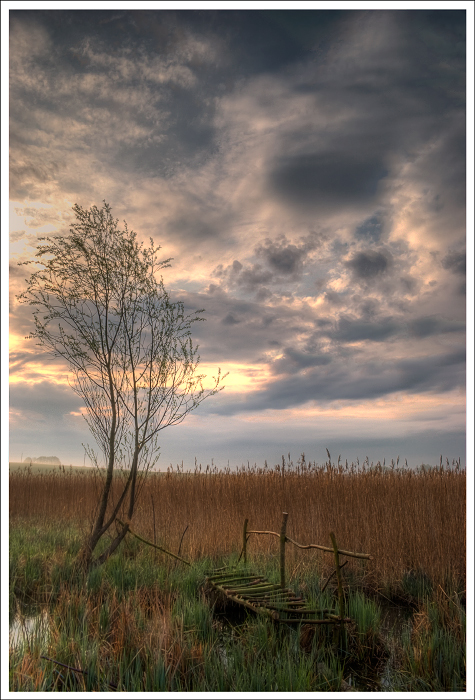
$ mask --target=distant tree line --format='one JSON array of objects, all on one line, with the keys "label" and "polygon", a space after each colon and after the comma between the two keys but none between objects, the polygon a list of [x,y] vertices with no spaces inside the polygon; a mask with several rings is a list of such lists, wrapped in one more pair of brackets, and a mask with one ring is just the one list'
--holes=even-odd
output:
[{"label": "distant tree line", "polygon": [[61,465],[61,462],[58,457],[54,456],[39,456],[41,457],[34,458],[28,457],[23,460],[24,463],[32,463],[53,465]]}]

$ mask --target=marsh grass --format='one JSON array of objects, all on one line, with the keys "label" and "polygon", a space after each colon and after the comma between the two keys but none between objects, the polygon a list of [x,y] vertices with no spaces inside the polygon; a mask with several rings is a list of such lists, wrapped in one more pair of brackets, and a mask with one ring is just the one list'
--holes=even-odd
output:
[{"label": "marsh grass", "polygon": [[[321,468],[301,460],[295,468],[287,464],[271,470],[244,469],[235,473],[151,474],[144,486],[133,528],[143,536],[176,552],[182,542],[181,554],[193,563],[189,568],[128,536],[115,556],[83,578],[72,566],[94,508],[99,476],[70,472],[35,473],[24,470],[10,474],[10,617],[26,621],[36,614],[42,622],[10,648],[10,690],[26,692],[109,690],[223,692],[338,691],[344,682],[360,677],[360,689],[375,689],[386,665],[386,689],[398,691],[462,691],[465,686],[465,476],[460,470],[441,468],[420,473],[366,467],[358,471],[327,464]],[[289,512],[288,535],[299,542],[330,545],[328,533],[334,529],[340,547],[373,554],[373,561],[353,560],[343,569],[345,604],[354,624],[348,625],[336,644],[331,626],[276,627],[211,596],[203,586],[207,569],[238,563],[244,517],[252,527],[278,531],[283,510]],[[287,546],[287,584],[317,607],[334,608],[337,594],[334,580],[321,592],[333,568],[333,556],[315,550],[302,552]],[[273,537],[252,536],[248,543],[249,565],[275,583],[279,581],[278,544]],[[391,655],[382,622],[382,605],[388,599],[410,605],[401,633],[391,639]],[[40,657],[46,656],[85,673],[62,667]]]},{"label": "marsh grass", "polygon": [[[299,542],[330,545],[329,532],[334,530],[339,545],[350,550],[371,553],[373,561],[350,560],[345,575],[363,581],[385,593],[398,592],[417,598],[421,596],[420,586],[446,586],[450,580],[463,583],[465,579],[465,472],[457,468],[440,467],[429,470],[388,469],[366,465],[348,467],[329,463],[322,466],[306,462],[303,455],[296,465],[286,461],[272,469],[244,468],[235,472],[219,471],[150,474],[144,483],[134,521],[134,529],[144,537],[177,552],[183,535],[182,556],[195,561],[204,556],[223,557],[240,551],[242,526],[245,518],[249,518],[249,529],[279,530],[283,510],[289,512],[288,535]],[[96,506],[102,476],[97,471],[86,474],[72,470],[37,473],[26,469],[10,474],[10,521],[25,519],[40,525],[55,522],[87,530]],[[289,568],[332,565],[332,557],[320,552],[300,552],[288,546]],[[278,547],[271,537],[251,536],[248,546],[253,555],[278,556]],[[131,557],[139,544],[130,540],[127,546]]]},{"label": "marsh grass", "polygon": [[[135,563],[134,575],[118,580],[108,563],[83,585],[73,586],[64,581],[55,597],[45,608],[47,635],[32,635],[10,649],[10,690],[15,691],[51,691],[106,690],[112,686],[131,691],[199,691],[206,692],[338,690],[344,667],[335,658],[326,666],[333,669],[330,678],[318,673],[317,665],[332,655],[315,644],[306,654],[302,652],[298,631],[275,628],[264,621],[247,615],[233,634],[223,635],[221,625],[214,617],[214,610],[202,588],[204,576],[202,563],[185,570],[167,571],[160,567],[155,585],[141,586],[141,556]],[[41,657],[46,656],[85,673],[65,669]]]},{"label": "marsh grass", "polygon": [[[117,556],[103,567],[90,573],[85,581],[70,582],[67,565],[55,594],[37,610],[42,620],[41,628],[10,649],[10,689],[19,691],[80,690],[106,690],[114,686],[127,691],[263,692],[292,691],[338,691],[345,680],[357,677],[371,679],[374,685],[388,655],[381,643],[380,629],[381,611],[379,605],[359,592],[348,592],[348,608],[356,623],[348,627],[339,647],[335,648],[331,629],[327,627],[289,629],[246,614],[240,608],[236,625],[234,611],[226,605],[219,615],[219,605],[209,597],[203,587],[204,573],[210,562],[198,562],[189,568],[157,565],[153,579],[147,575],[147,554],[141,551],[134,560]],[[401,651],[402,661],[392,680],[395,689],[462,689],[464,684],[463,659],[464,617],[462,606],[456,597],[444,603],[441,611],[424,603],[415,618],[411,636],[403,635]],[[336,591],[331,585],[319,595],[319,577],[306,575],[302,583],[317,606],[335,606]],[[47,656],[71,667],[87,671],[86,675],[64,669],[40,657]],[[434,676],[434,665],[443,660],[444,670]],[[433,649],[432,664],[427,661],[427,649]]]},{"label": "marsh grass", "polygon": [[442,688],[455,692],[464,685],[466,670],[465,644],[466,640],[466,613],[456,592],[449,596],[440,588],[434,597],[424,599],[418,606],[418,610],[413,617],[412,627],[408,627],[402,638],[403,665],[407,672],[399,681],[406,691],[427,692],[437,691]]}]

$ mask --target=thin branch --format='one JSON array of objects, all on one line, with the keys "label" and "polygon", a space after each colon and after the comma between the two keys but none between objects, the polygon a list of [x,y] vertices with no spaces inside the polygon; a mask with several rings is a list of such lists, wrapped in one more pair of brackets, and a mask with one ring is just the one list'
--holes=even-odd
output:
[{"label": "thin branch", "polygon": [[[191,567],[191,563],[176,555],[162,547],[161,547],[146,539],[140,536],[131,529],[129,524],[128,530],[131,534],[139,540],[148,545],[153,547],[158,550],[163,552],[168,555],[180,561],[181,561]],[[118,523],[124,527],[125,527],[124,523],[119,519],[117,518]]]},{"label": "thin branch", "polygon": [[[41,655],[40,658],[46,660],[50,661],[62,667],[77,673],[84,675],[88,675],[89,671],[73,667],[57,660],[51,658],[45,655]],[[107,685],[114,690],[118,690],[118,686],[112,682],[106,681]]]}]

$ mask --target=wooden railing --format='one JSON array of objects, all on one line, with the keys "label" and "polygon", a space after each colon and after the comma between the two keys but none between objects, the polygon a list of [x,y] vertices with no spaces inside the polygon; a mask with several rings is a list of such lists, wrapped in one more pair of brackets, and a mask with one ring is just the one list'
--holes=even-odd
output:
[{"label": "wooden railing", "polygon": [[330,533],[332,547],[314,544],[303,545],[286,536],[288,513],[284,512],[281,526],[280,533],[269,531],[248,530],[248,519],[245,519],[243,529],[243,543],[241,555],[246,565],[247,561],[247,543],[250,535],[254,534],[259,535],[272,535],[278,537],[280,541],[280,575],[281,587],[285,589],[285,547],[288,542],[301,549],[316,549],[327,552],[333,553],[335,560],[335,564],[336,568],[327,581],[336,573],[338,585],[339,603],[339,608],[340,618],[344,618],[344,601],[341,571],[342,565],[340,563],[340,555],[354,558],[371,560],[372,556],[368,554],[352,552],[338,548],[335,536],[333,532]]}]

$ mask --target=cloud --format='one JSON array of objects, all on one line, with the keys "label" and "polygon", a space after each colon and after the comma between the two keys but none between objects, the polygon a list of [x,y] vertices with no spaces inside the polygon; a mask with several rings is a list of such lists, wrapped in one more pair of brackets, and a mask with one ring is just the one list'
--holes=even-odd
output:
[{"label": "cloud", "polygon": [[258,261],[247,263],[236,259],[230,264],[225,267],[222,263],[213,271],[213,275],[220,280],[221,284],[230,290],[252,293],[256,301],[264,302],[270,298],[278,298],[291,295],[287,290],[290,283],[300,280],[306,268],[306,264],[310,262],[312,253],[322,245],[322,239],[317,234],[313,233],[302,238],[297,242],[291,243],[285,235],[280,235],[274,240],[267,238],[255,245],[253,252],[248,254],[248,259]]},{"label": "cloud", "polygon": [[24,230],[17,230],[19,231],[14,231],[10,232],[10,242],[13,243],[28,237],[30,238],[32,234],[26,234],[28,233]]},{"label": "cloud", "polygon": [[35,21],[32,16],[22,16],[14,12],[11,14],[10,31],[10,42],[11,46],[10,55],[10,61],[16,69],[22,70],[23,66],[33,64],[40,57],[47,55],[52,47],[49,33],[44,25]]},{"label": "cloud", "polygon": [[298,244],[293,244],[283,235],[276,240],[272,240],[268,238],[262,243],[258,244],[255,249],[255,254],[264,258],[271,269],[280,274],[294,276],[302,272],[304,262],[310,252],[319,247],[320,243],[317,236],[309,236],[304,239]]},{"label": "cloud", "polygon": [[222,320],[221,322],[225,325],[235,325],[240,323],[240,320],[235,317],[232,313],[228,313]]},{"label": "cloud", "polygon": [[356,279],[371,279],[385,273],[389,270],[391,263],[391,258],[389,254],[378,251],[367,250],[358,253],[346,262],[346,266],[352,271]]},{"label": "cloud", "polygon": [[164,271],[165,285],[188,309],[205,308],[207,320],[193,329],[204,363],[233,367],[233,391],[215,398],[224,417],[238,410],[255,418],[274,407],[280,412],[320,402],[363,400],[366,408],[379,397],[411,392],[446,397],[449,386],[463,387],[463,360],[452,361],[463,342],[465,255],[465,12],[454,11],[249,12],[245,11],[30,11],[11,11],[11,194],[18,209],[12,231],[12,378],[36,381],[58,368],[20,339],[31,329],[31,311],[13,301],[27,271],[16,267],[43,228],[66,231],[74,201],[86,207],[108,201],[119,220],[125,219],[143,241],[151,236],[162,246],[163,258],[174,257],[173,267]]},{"label": "cloud", "polygon": [[272,363],[271,368],[273,374],[294,374],[302,370],[309,368],[328,365],[332,362],[332,355],[329,353],[319,353],[303,352],[291,347],[285,347],[283,350],[283,355]]},{"label": "cloud", "polygon": [[350,342],[365,340],[380,342],[388,339],[400,333],[402,329],[401,321],[391,317],[381,318],[371,322],[365,320],[352,318],[341,316],[338,322],[336,331],[331,334],[332,338],[339,341]]},{"label": "cloud", "polygon": [[277,410],[292,407],[303,406],[308,403],[319,405],[340,400],[347,401],[363,401],[386,397],[399,392],[432,394],[450,392],[465,385],[465,352],[455,352],[439,355],[430,355],[414,359],[401,359],[395,362],[384,362],[375,358],[372,363],[359,364],[352,361],[327,363],[298,374],[292,372],[271,381],[258,391],[247,395],[239,402],[234,396],[232,401],[227,402],[225,397],[220,398],[219,413],[229,415],[245,412],[257,412],[269,409]]},{"label": "cloud", "polygon": [[79,412],[82,405],[81,400],[70,387],[56,384],[47,380],[38,382],[33,385],[22,382],[11,384],[10,389],[10,407],[31,421],[53,423],[61,422],[64,416],[74,412]]},{"label": "cloud", "polygon": [[384,220],[381,214],[379,213],[368,218],[356,227],[355,234],[355,238],[378,243],[384,231]]},{"label": "cloud", "polygon": [[[226,362],[267,362],[266,355],[273,347],[279,347],[284,337],[306,335],[313,327],[313,313],[306,307],[299,312],[282,303],[269,307],[265,301],[245,300],[226,292],[221,288],[215,288],[207,293],[175,292],[172,298],[181,299],[185,304],[185,309],[190,312],[198,308],[204,308],[206,321],[195,325],[192,331],[193,338],[200,344],[200,356],[214,362],[218,357],[224,368]],[[223,334],[223,323],[227,331]]]},{"label": "cloud", "polygon": [[26,275],[24,266],[19,266],[14,264],[10,264],[9,267],[9,275],[10,279],[21,278],[23,279]]},{"label": "cloud", "polygon": [[310,154],[302,154],[290,156],[281,156],[272,168],[269,177],[271,187],[277,196],[282,197],[292,205],[318,211],[337,206],[366,205],[373,202],[377,194],[379,182],[388,174],[382,161],[369,152],[365,156],[337,151],[323,151]]},{"label": "cloud", "polygon": [[438,316],[426,316],[417,318],[409,323],[409,327],[412,334],[416,337],[421,338],[448,333],[465,333],[465,323],[460,321],[450,320],[442,318]]},{"label": "cloud", "polygon": [[[28,351],[18,352],[12,351],[9,356],[10,364],[9,368],[10,374],[10,379],[17,378],[25,381],[29,379],[40,378],[43,376],[37,372],[37,368],[43,366],[46,372],[52,358],[50,354],[46,352],[40,352],[29,349]],[[62,364],[59,361],[51,371],[55,373],[57,368],[57,364]]]},{"label": "cloud", "polygon": [[214,272],[215,275],[235,287],[240,287],[249,291],[255,291],[263,284],[268,284],[273,282],[275,276],[272,272],[264,268],[260,263],[245,266],[235,259],[232,265],[225,268],[219,266]]},{"label": "cloud", "polygon": [[271,282],[273,278],[272,273],[262,268],[258,263],[247,268],[244,268],[238,275],[236,282],[243,287],[251,290],[263,284],[267,284]]},{"label": "cloud", "polygon": [[457,274],[466,276],[466,256],[465,252],[449,252],[441,261],[443,269],[449,270]]}]

